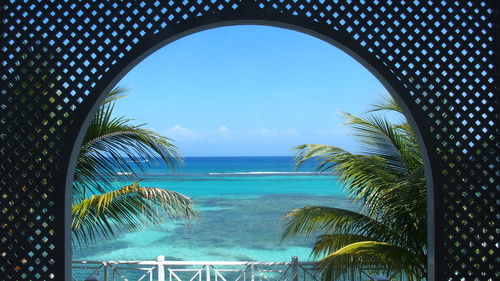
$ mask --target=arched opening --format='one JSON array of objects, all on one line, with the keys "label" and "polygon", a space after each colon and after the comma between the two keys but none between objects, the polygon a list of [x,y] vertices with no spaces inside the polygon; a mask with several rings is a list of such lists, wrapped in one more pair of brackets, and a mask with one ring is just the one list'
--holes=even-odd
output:
[{"label": "arched opening", "polygon": [[[0,165],[2,196],[2,242],[7,250],[0,253],[6,265],[0,266],[0,272],[8,279],[69,279],[70,256],[68,204],[70,196],[67,188],[70,184],[76,146],[81,143],[78,133],[89,124],[84,120],[96,105],[99,94],[109,91],[126,70],[163,43],[203,27],[250,23],[277,25],[290,24],[294,28],[312,31],[345,46],[382,75],[409,109],[427,149],[426,170],[430,184],[430,214],[430,243],[429,274],[430,280],[479,279],[496,279],[499,274],[494,253],[499,249],[494,237],[498,234],[497,219],[498,176],[495,169],[498,165],[498,117],[497,113],[498,65],[498,5],[491,1],[355,1],[201,0],[195,1],[128,1],[118,3],[97,1],[75,2],[46,1],[27,4],[21,1],[11,1],[2,7],[3,46],[1,56],[2,78],[0,100],[0,139]],[[22,67],[26,50],[35,46],[41,53],[29,59],[29,67]],[[434,178],[430,179],[431,167]]]},{"label": "arched opening", "polygon": [[[421,137],[418,128],[414,125],[416,124],[412,116],[402,101],[400,94],[402,94],[395,91],[395,86],[391,87],[391,84],[371,65],[365,60],[343,45],[331,39],[311,31],[305,31],[296,27],[286,26],[286,28],[296,30],[310,34],[340,48],[348,53],[370,70],[386,87],[391,94],[399,103],[403,108],[406,116],[412,126],[418,137],[419,143],[426,165],[427,182],[428,182],[430,194],[432,193],[432,189],[429,184],[432,182],[429,173],[430,173],[429,162],[426,156],[424,144]],[[156,50],[174,40],[175,39],[170,38],[165,40],[146,51],[134,61],[124,68],[118,76],[114,77],[113,81],[118,81],[134,66],[144,59],[147,55],[151,54]],[[86,121],[87,125],[84,125],[80,131],[79,135],[79,139],[82,139],[82,133],[83,135],[90,119],[91,113]],[[78,149],[80,145],[75,145],[72,157],[74,163],[75,153]],[[106,88],[108,89],[118,82],[111,82]],[[192,30],[183,35],[183,36],[199,31],[197,30]],[[270,24],[267,21],[265,25],[282,26],[281,24]],[[68,182],[72,182],[72,175],[68,175]],[[202,28],[202,29],[213,28],[213,26]],[[93,111],[95,111],[98,105],[96,104]],[[429,231],[431,232],[432,227],[429,227]],[[99,100],[103,99],[102,94]],[[429,250],[432,243],[429,243]],[[433,236],[430,232],[430,238]],[[222,27],[224,24],[220,24]],[[431,219],[431,216],[427,216]]]}]

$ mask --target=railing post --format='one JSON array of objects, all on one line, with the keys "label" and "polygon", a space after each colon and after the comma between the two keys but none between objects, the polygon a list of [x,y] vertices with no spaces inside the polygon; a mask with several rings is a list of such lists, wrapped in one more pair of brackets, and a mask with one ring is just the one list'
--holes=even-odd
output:
[{"label": "railing post", "polygon": [[292,256],[291,261],[291,270],[292,274],[291,281],[298,281],[298,257],[296,256]]},{"label": "railing post", "polygon": [[211,278],[210,273],[210,265],[206,265],[206,281],[210,281]]},{"label": "railing post", "polygon": [[104,262],[103,272],[103,276],[104,280],[102,281],[108,281],[108,266],[107,261],[105,264]]},{"label": "railing post", "polygon": [[252,262],[252,264],[250,264],[250,273],[251,281],[255,281],[255,266]]},{"label": "railing post", "polygon": [[165,257],[163,256],[159,256],[157,257],[158,271],[158,281],[163,281],[165,280],[164,273],[164,265]]}]

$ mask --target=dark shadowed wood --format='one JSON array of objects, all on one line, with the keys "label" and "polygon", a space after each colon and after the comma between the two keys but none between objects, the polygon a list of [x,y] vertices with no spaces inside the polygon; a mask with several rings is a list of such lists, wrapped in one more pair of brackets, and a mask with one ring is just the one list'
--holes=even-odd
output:
[{"label": "dark shadowed wood", "polygon": [[78,149],[91,116],[108,91],[134,66],[157,49],[179,38],[201,30],[227,25],[256,24],[279,26],[307,33],[329,42],[350,54],[378,77],[404,109],[410,122],[417,133],[424,156],[429,186],[429,280],[495,280],[500,278],[497,256],[498,250],[499,150],[498,117],[499,62],[498,51],[498,10],[493,1],[480,0],[460,1],[275,0],[123,1],[68,1],[21,1],[11,0],[1,5],[0,101],[0,276],[7,280],[69,280],[71,251],[69,235],[71,184]]}]

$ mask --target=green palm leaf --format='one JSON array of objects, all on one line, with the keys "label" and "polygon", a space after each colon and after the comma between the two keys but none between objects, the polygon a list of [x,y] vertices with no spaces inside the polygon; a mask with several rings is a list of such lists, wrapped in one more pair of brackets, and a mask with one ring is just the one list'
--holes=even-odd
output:
[{"label": "green palm leaf", "polygon": [[131,125],[133,120],[125,117],[113,117],[115,101],[125,96],[126,89],[118,87],[112,90],[101,105],[93,118],[85,136],[77,161],[73,186],[72,229],[75,239],[80,245],[95,241],[98,237],[111,238],[117,230],[125,229],[130,230],[136,230],[146,226],[156,225],[166,220],[175,218],[188,219],[197,217],[191,199],[179,193],[159,188],[147,187],[140,187],[137,183],[116,189],[116,182],[133,181],[137,178],[137,173],[152,165],[166,164],[171,170],[183,162],[177,149],[170,139],[142,127],[145,125]]},{"label": "green palm leaf", "polygon": [[293,210],[285,217],[289,218],[284,228],[282,235],[282,239],[297,235],[306,236],[315,235],[319,232],[324,232],[338,234],[350,234],[355,233],[372,239],[385,241],[393,243],[399,243],[403,241],[403,237],[400,236],[398,232],[392,230],[382,223],[375,219],[357,212],[344,209],[319,206],[309,206],[299,209]]},{"label": "green palm leaf", "polygon": [[382,111],[390,112],[398,114],[403,115],[403,112],[401,108],[392,97],[388,94],[381,96],[377,102],[377,103],[371,105],[372,109],[368,111],[368,113]]},{"label": "green palm leaf", "polygon": [[375,241],[364,241],[353,243],[339,249],[320,260],[317,265],[317,268],[322,271],[325,280],[333,280],[339,277],[342,272],[354,270],[361,268],[370,268],[382,270],[389,272],[404,272],[409,281],[420,280],[426,276],[426,257],[417,255],[403,248],[383,242]]},{"label": "green palm leaf", "polygon": [[[318,258],[324,256],[317,266],[323,271],[323,278],[329,280],[350,269],[360,266],[374,266],[390,271],[404,271],[410,280],[416,280],[426,275],[425,263],[427,251],[426,242],[426,188],[423,170],[423,163],[415,136],[402,114],[400,107],[389,97],[384,97],[374,108],[362,116],[356,116],[345,113],[346,125],[353,129],[354,135],[362,144],[363,150],[357,155],[334,146],[315,144],[306,144],[295,147],[296,153],[295,161],[297,168],[308,161],[315,161],[317,172],[329,172],[338,176],[339,181],[352,199],[363,203],[363,207],[357,212],[329,207],[311,206],[291,211],[287,216],[288,220],[283,230],[283,238],[301,235],[316,235],[317,239],[312,254]],[[382,112],[390,112],[400,118],[398,122],[390,121],[387,117],[378,115]]]},{"label": "green palm leaf", "polygon": [[109,103],[111,103],[119,99],[123,98],[127,96],[128,89],[126,87],[120,86],[118,86],[114,88],[109,92],[104,100],[101,105],[105,105]]},{"label": "green palm leaf", "polygon": [[138,230],[145,226],[156,225],[169,219],[179,218],[184,219],[191,219],[197,217],[197,212],[193,207],[193,203],[190,198],[176,192],[159,188],[147,187],[140,187],[138,183],[135,183],[104,194],[94,195],[72,206],[72,230],[75,238],[79,244],[86,243],[94,241],[98,237],[112,237],[117,229],[124,226],[132,230]]},{"label": "green palm leaf", "polygon": [[107,192],[113,189],[111,182],[118,180],[135,180],[137,172],[141,171],[150,166],[165,163],[172,169],[183,162],[176,146],[172,144],[171,140],[147,129],[142,128],[143,125],[130,125],[132,120],[124,117],[113,117],[114,101],[123,96],[124,88],[118,88],[110,93],[93,118],[84,139],[77,162],[73,192],[76,200],[94,192]]},{"label": "green palm leaf", "polygon": [[316,240],[312,250],[312,255],[317,258],[322,257],[336,251],[336,250],[344,247],[350,244],[360,242],[373,240],[373,238],[367,236],[356,234],[343,234],[324,234],[318,235],[317,240]]}]

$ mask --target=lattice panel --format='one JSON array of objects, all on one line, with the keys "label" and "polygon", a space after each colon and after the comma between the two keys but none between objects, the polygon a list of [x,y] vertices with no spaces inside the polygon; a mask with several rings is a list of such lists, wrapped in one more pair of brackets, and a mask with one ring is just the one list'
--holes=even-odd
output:
[{"label": "lattice panel", "polygon": [[269,0],[114,1],[11,1],[2,4],[0,15],[2,36],[0,103],[0,202],[1,218],[0,275],[8,280],[61,280],[70,267],[69,256],[65,257],[64,216],[65,181],[74,143],[87,115],[92,111],[104,90],[108,89],[142,56],[176,36],[210,24],[222,25],[235,20],[245,20],[249,23],[263,21],[305,29],[336,41],[367,63],[396,91],[399,98],[408,108],[420,131],[430,158],[434,182],[436,265],[436,280],[498,280],[500,276],[498,253],[499,174],[498,107],[495,96],[498,92],[498,34],[498,10],[493,1],[435,1]]}]

